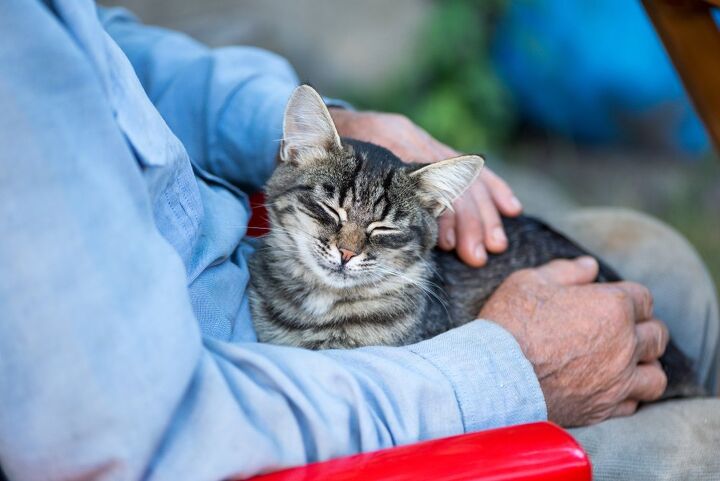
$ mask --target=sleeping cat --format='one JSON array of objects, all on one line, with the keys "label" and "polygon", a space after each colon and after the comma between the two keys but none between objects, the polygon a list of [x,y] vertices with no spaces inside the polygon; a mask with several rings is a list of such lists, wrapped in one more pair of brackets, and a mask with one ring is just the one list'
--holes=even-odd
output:
[{"label": "sleeping cat", "polygon": [[[485,163],[479,155],[466,155],[427,165],[403,163],[388,150],[370,143],[340,138],[322,98],[309,86],[297,87],[286,108],[279,166],[267,184],[266,197],[270,228],[251,260],[250,302],[259,341],[314,349],[349,348],[370,345],[404,345],[426,339],[475,319],[485,301],[507,276],[519,269],[538,266],[556,258],[574,258],[588,253],[540,221],[526,216],[502,219],[510,247],[502,254],[489,256],[486,266],[475,269],[464,264],[453,254],[434,249],[438,229],[436,219],[472,183]],[[699,394],[689,360],[671,343],[661,361],[669,377],[665,397]],[[598,282],[620,281],[620,277],[601,260]]]}]

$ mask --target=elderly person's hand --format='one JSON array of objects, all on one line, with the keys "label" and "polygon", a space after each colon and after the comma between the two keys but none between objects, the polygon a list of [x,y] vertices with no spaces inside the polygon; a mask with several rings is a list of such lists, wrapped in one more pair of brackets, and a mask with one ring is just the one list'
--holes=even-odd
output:
[{"label": "elderly person's hand", "polygon": [[533,364],[546,400],[549,419],[563,426],[570,427],[596,423],[613,416],[630,415],[636,410],[639,402],[657,400],[665,390],[667,379],[658,362],[669,340],[668,331],[662,323],[652,317],[652,298],[648,290],[640,285],[628,282],[608,283],[592,283],[598,272],[597,262],[593,258],[586,257],[575,260],[557,260],[538,268],[519,271],[510,276],[493,294],[481,310],[479,317],[496,322],[513,334],[527,358]]},{"label": "elderly person's hand", "polygon": [[[440,231],[438,245],[445,250],[456,248],[460,258],[468,264],[477,267],[484,265],[487,260],[487,251],[498,254],[507,248],[507,241],[500,218],[500,213],[507,216],[515,216],[521,214],[522,206],[506,183],[486,167],[474,183],[454,204],[454,212],[445,212],[439,220]],[[356,112],[339,109],[329,109],[340,135],[374,143],[389,149],[404,161],[429,163],[460,155],[456,151],[439,142],[402,115],[373,112]]]}]

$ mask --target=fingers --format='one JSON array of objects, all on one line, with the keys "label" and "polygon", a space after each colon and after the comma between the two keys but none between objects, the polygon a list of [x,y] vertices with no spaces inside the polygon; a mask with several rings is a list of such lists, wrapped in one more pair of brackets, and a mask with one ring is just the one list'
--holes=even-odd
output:
[{"label": "fingers", "polygon": [[[457,247],[460,258],[471,266],[480,267],[487,262],[487,252],[500,253],[506,249],[508,242],[502,224],[499,211],[506,215],[513,216],[518,215],[522,210],[522,206],[506,183],[491,171],[484,170],[480,178],[455,204],[455,212],[446,212],[439,220],[439,231],[438,246],[443,249],[450,250]],[[414,144],[422,146],[424,159],[432,161],[459,155],[455,151],[434,139],[422,129],[416,127],[411,131],[416,138]]]},{"label": "fingers", "polygon": [[[521,205],[505,182],[492,172],[484,170],[479,181],[475,182],[465,194],[455,202],[455,212],[446,212],[439,220],[439,231],[438,246],[443,249],[450,250],[457,247],[460,258],[471,266],[480,267],[487,262],[487,252],[500,253],[506,249],[508,241],[504,231],[498,209],[507,215],[518,215],[522,209]],[[418,142],[431,151],[428,155],[428,159],[436,160],[456,156],[457,152],[434,139],[422,129],[417,128],[414,133],[419,136]]]},{"label": "fingers", "polygon": [[637,410],[639,402],[635,400],[628,399],[619,404],[613,411],[609,417],[622,417],[629,416],[635,413]]},{"label": "fingers", "polygon": [[487,262],[487,254],[482,241],[484,237],[483,223],[479,212],[471,202],[466,202],[462,200],[455,204],[457,247],[458,254],[463,261],[474,267],[481,267]]},{"label": "fingers", "polygon": [[503,252],[507,247],[507,240],[499,214],[487,188],[483,184],[478,184],[471,190],[471,194],[474,200],[474,204],[480,216],[482,222],[484,234],[484,243],[488,251],[495,253]]},{"label": "fingers", "polygon": [[650,363],[639,364],[633,374],[630,390],[628,394],[628,399],[640,401],[653,401],[659,398],[663,393],[667,386],[667,377],[661,367],[659,361]]},{"label": "fingers", "polygon": [[593,282],[597,276],[599,267],[597,261],[593,258],[588,256],[584,256],[573,260],[561,259],[552,261],[536,269],[537,273],[544,277],[548,281],[567,286],[586,284]]},{"label": "fingers", "polygon": [[669,341],[669,333],[667,328],[663,323],[656,319],[653,319],[638,323],[635,327],[637,339],[636,344],[636,357],[639,362],[653,362],[663,355]]},{"label": "fingers", "polygon": [[628,295],[632,305],[636,322],[643,321],[651,318],[653,310],[653,299],[651,293],[645,286],[632,282],[623,281],[610,284],[612,287],[621,289]]},{"label": "fingers", "polygon": [[444,250],[451,250],[455,248],[456,244],[456,238],[455,213],[453,212],[447,211],[438,219],[439,229],[438,246]]},{"label": "fingers", "polygon": [[480,174],[482,180],[487,187],[494,202],[502,214],[512,217],[519,215],[522,211],[522,205],[506,182],[486,167]]},{"label": "fingers", "polygon": [[503,252],[507,247],[508,242],[502,224],[500,216],[487,188],[480,182],[474,185],[454,203],[455,212],[447,212],[439,219],[440,235],[438,242],[439,246],[444,249],[451,249],[457,245],[459,255],[464,261],[473,266],[483,266],[487,258],[486,250],[495,253]]}]

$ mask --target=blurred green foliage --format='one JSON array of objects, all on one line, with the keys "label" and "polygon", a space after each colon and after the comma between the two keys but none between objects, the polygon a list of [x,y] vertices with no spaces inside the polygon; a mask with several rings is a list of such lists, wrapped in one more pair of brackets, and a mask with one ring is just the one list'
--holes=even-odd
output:
[{"label": "blurred green foliage", "polygon": [[683,189],[670,195],[668,204],[663,210],[655,213],[661,218],[683,233],[698,251],[705,262],[718,289],[720,289],[720,208],[720,161],[715,155],[703,162],[685,168],[685,175],[691,179],[685,184]]},{"label": "blurred green foliage", "polygon": [[408,116],[438,139],[461,150],[477,152],[499,147],[508,139],[515,121],[510,96],[492,68],[489,51],[492,20],[502,9],[507,0],[450,0],[435,2],[426,24],[420,31],[415,54],[403,65],[398,66],[396,77],[389,82],[367,91],[350,93],[347,97],[359,106],[399,112]]}]

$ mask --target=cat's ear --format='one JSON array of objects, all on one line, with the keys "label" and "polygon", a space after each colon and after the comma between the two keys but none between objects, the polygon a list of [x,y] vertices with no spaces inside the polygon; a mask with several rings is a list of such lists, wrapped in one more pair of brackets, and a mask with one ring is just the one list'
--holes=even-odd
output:
[{"label": "cat's ear", "polygon": [[432,211],[435,216],[439,215],[446,209],[452,210],[452,202],[467,189],[479,174],[484,164],[484,159],[477,155],[464,155],[427,165],[411,173],[410,176],[419,179],[418,194],[422,203]]},{"label": "cat's ear", "polygon": [[299,164],[322,155],[329,151],[341,148],[340,138],[329,112],[321,96],[311,87],[307,85],[301,85],[295,89],[290,98],[286,107],[283,126],[283,137],[280,150],[280,160]]}]

